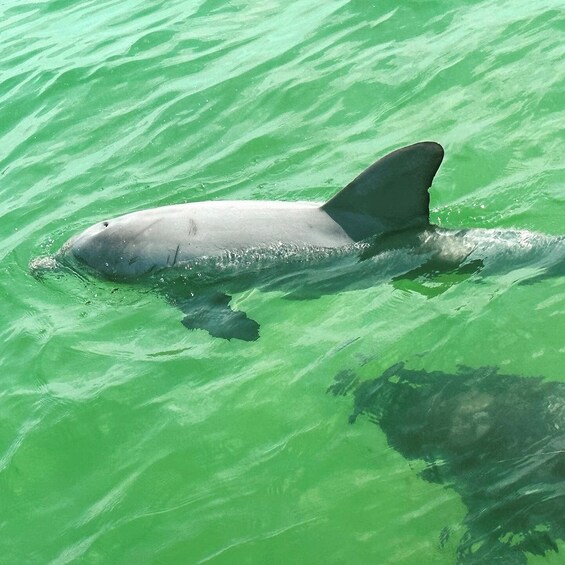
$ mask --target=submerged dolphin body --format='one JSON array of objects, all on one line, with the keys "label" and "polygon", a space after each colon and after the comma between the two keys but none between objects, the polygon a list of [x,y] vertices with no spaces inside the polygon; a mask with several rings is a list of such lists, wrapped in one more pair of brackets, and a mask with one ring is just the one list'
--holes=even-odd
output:
[{"label": "submerged dolphin body", "polygon": [[[310,297],[355,287],[361,280],[367,286],[388,279],[416,278],[446,272],[467,276],[484,268],[482,250],[504,271],[505,255],[518,253],[527,265],[552,243],[546,236],[529,232],[485,230],[443,230],[429,224],[429,188],[443,158],[443,148],[435,142],[422,142],[396,150],[373,164],[326,203],[266,201],[222,201],[187,203],[139,211],[97,223],[69,240],[54,257],[35,260],[30,265],[32,272],[39,273],[43,268],[64,265],[85,269],[102,278],[127,282],[145,281],[186,314],[182,322],[189,329],[204,329],[214,336],[230,339],[256,340],[260,326],[243,313],[229,308],[230,294],[249,287],[269,288],[270,282],[290,289],[289,296]],[[541,269],[551,274],[563,274],[565,242],[561,240]],[[269,279],[264,273],[278,273]],[[430,293],[439,293],[436,284]]]},{"label": "submerged dolphin body", "polygon": [[[420,476],[427,481],[445,485],[459,494],[468,511],[464,521],[467,530],[459,544],[457,562],[462,564],[481,563],[526,564],[526,553],[541,555],[558,551],[557,540],[565,540],[565,383],[500,374],[493,368],[460,368],[457,374],[406,369],[403,364],[396,364],[377,378],[359,382],[352,372],[340,372],[329,391],[336,395],[344,395],[354,390],[354,408],[350,424],[363,414],[379,426],[386,436],[388,444],[408,460],[421,460],[427,464]],[[447,527],[441,535],[445,538],[449,531]]]}]

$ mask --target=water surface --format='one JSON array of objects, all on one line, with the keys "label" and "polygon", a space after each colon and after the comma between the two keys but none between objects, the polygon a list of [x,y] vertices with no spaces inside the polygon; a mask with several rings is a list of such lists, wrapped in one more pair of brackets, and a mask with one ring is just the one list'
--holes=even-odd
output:
[{"label": "water surface", "polygon": [[[457,491],[421,479],[418,465],[391,447],[383,431],[366,421],[348,425],[351,404],[324,393],[338,372],[347,370],[368,381],[399,361],[414,369],[455,374],[457,365],[500,367],[503,374],[563,381],[564,292],[560,277],[520,285],[543,265],[542,255],[528,266],[477,281],[473,276],[449,281],[439,294],[425,291],[443,281],[420,279],[402,284],[380,283],[306,300],[287,300],[281,291],[240,290],[233,303],[262,324],[260,340],[250,343],[214,339],[202,331],[188,332],[179,322],[179,313],[155,295],[134,288],[67,277],[36,281],[27,270],[31,258],[53,252],[74,233],[106,217],[163,204],[221,198],[325,200],[386,151],[423,139],[437,140],[446,148],[446,158],[431,190],[432,220],[443,227],[518,228],[553,235],[563,235],[564,18],[562,1],[491,1],[381,3],[357,0],[269,2],[177,0],[147,3],[134,0],[7,2],[0,9],[0,321],[2,384],[0,391],[0,546],[6,563],[134,562],[153,563],[454,563],[467,509]],[[563,540],[556,540],[559,552],[537,557],[527,553],[529,563],[559,563],[564,553]]]}]

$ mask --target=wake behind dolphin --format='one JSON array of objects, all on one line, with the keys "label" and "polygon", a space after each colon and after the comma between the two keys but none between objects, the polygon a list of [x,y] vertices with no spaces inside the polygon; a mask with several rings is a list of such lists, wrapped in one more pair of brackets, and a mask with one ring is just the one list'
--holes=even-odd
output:
[{"label": "wake behind dolphin", "polygon": [[[397,279],[442,271],[472,274],[485,268],[479,249],[488,237],[473,235],[474,230],[444,231],[429,223],[429,188],[445,154],[436,142],[422,142],[396,150],[373,164],[326,203],[265,201],[221,201],[180,204],[139,211],[99,222],[67,241],[55,256],[39,258],[30,263],[30,270],[37,275],[46,270],[67,266],[76,271],[82,270],[104,279],[125,282],[147,282],[186,314],[182,322],[188,329],[204,329],[214,336],[230,339],[256,340],[259,335],[259,324],[242,312],[235,312],[229,307],[230,293],[249,287],[266,287],[273,280],[291,287],[291,296],[310,297],[351,287],[351,278],[375,282],[374,265],[382,276]],[[527,258],[530,250],[545,246],[544,236],[522,232],[507,232],[522,258]],[[562,275],[565,253],[565,245],[559,239],[556,259],[547,267]],[[264,272],[277,273],[274,278],[264,277]],[[504,240],[492,231],[495,240]],[[359,269],[361,263],[368,267]]]}]

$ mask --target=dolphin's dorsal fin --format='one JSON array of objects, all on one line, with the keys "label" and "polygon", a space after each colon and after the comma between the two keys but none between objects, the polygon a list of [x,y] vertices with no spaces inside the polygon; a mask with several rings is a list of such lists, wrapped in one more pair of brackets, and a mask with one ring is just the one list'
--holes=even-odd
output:
[{"label": "dolphin's dorsal fin", "polygon": [[354,239],[360,240],[376,233],[427,225],[429,221],[429,196],[428,189],[442,161],[444,153],[443,148],[436,142],[420,142],[397,150],[380,159],[368,168],[321,207]]}]

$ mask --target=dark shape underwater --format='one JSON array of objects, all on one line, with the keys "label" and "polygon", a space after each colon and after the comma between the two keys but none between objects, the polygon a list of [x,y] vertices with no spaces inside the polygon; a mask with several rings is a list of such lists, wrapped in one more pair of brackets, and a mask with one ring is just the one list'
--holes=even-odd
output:
[{"label": "dark shape underwater", "polygon": [[538,555],[559,551],[555,540],[565,540],[565,383],[545,381],[541,379],[498,374],[495,368],[460,368],[457,374],[406,369],[402,363],[385,371],[380,377],[359,383],[353,374],[339,374],[328,391],[340,396],[354,390],[354,411],[350,418],[352,424],[359,415],[366,415],[384,431],[390,446],[409,460],[419,459],[428,463],[421,475],[426,481],[447,485],[459,494],[468,510],[464,522],[467,530],[458,547],[457,563],[479,563],[526,564],[526,553]]}]

